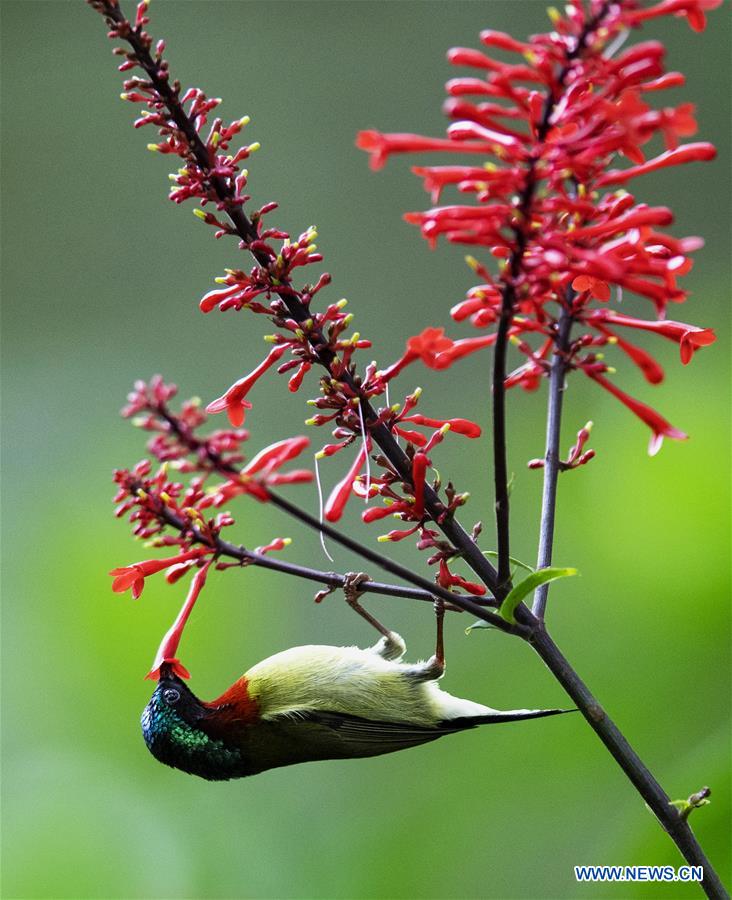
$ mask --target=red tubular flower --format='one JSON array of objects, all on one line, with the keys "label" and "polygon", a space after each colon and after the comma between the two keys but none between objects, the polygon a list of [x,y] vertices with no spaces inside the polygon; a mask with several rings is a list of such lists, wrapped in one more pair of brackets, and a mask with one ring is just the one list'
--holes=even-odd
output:
[{"label": "red tubular flower", "polygon": [[600,176],[597,181],[598,186],[623,184],[631,179],[669,166],[692,162],[713,160],[716,156],[716,149],[712,144],[703,142],[684,145],[673,150],[669,150],[650,160],[639,165],[622,170],[611,170],[605,175]]},{"label": "red tubular flower", "polygon": [[207,413],[216,413],[226,410],[231,424],[235,427],[241,426],[245,417],[245,410],[253,406],[245,399],[248,392],[264,373],[281,358],[287,348],[286,345],[279,345],[274,347],[263,361],[249,374],[236,382],[220,397],[210,402],[206,408]]},{"label": "red tubular flower", "polygon": [[390,506],[382,506],[384,507],[373,506],[365,510],[361,515],[362,521],[367,524],[393,515],[402,508],[406,509],[406,504],[393,504]]},{"label": "red tubular flower", "polygon": [[652,431],[648,452],[652,456],[656,455],[661,448],[664,436],[677,440],[688,440],[688,435],[673,426],[655,410],[642,402],[628,395],[611,382],[598,373],[585,369],[586,374],[614,396],[644,422]]},{"label": "red tubular flower", "polygon": [[449,590],[452,586],[457,586],[476,596],[483,596],[486,592],[486,588],[482,585],[468,581],[460,576],[450,572],[446,560],[442,557],[439,561],[439,573],[436,580],[443,587]]},{"label": "red tubular flower", "polygon": [[601,328],[602,332],[609,335],[612,341],[638,366],[646,380],[652,384],[658,384],[662,382],[664,378],[664,371],[660,364],[648,353],[643,349],[614,334],[607,329]]},{"label": "red tubular flower", "polygon": [[111,570],[108,574],[114,577],[111,589],[115,592],[122,593],[131,588],[133,599],[138,599],[144,589],[144,579],[148,576],[159,572],[171,566],[190,560],[199,558],[207,552],[211,552],[203,549],[194,549],[173,557],[157,560],[147,560]]},{"label": "red tubular flower", "polygon": [[667,14],[671,14],[685,17],[691,28],[695,31],[703,31],[706,26],[706,12],[717,8],[721,5],[722,0],[662,0],[658,5],[632,11],[628,15],[629,24],[637,25],[643,21]]},{"label": "red tubular flower", "polygon": [[392,542],[398,542],[414,534],[419,530],[420,525],[418,524],[409,529],[399,530],[392,530],[382,535],[378,536],[377,541],[381,543]]},{"label": "red tubular flower", "polygon": [[694,353],[702,347],[710,345],[716,341],[716,336],[714,330],[709,328],[702,328],[671,320],[646,321],[622,314],[608,311],[595,313],[589,318],[590,322],[598,321],[610,323],[613,327],[620,326],[649,331],[679,343],[681,362],[685,365],[689,363]]},{"label": "red tubular flower", "polygon": [[438,419],[424,416],[420,414],[413,414],[400,419],[401,422],[408,421],[418,425],[434,428],[441,428],[446,425],[450,425],[450,431],[471,438],[476,438],[480,437],[482,432],[480,427],[475,423],[468,420],[459,418],[445,419]]},{"label": "red tubular flower", "polygon": [[431,368],[437,368],[437,359],[440,354],[451,350],[454,345],[453,341],[445,335],[444,328],[427,327],[418,335],[408,338],[406,345],[405,357],[412,359],[421,359],[424,364]]},{"label": "red tubular flower", "polygon": [[256,498],[261,502],[267,502],[269,498],[268,487],[285,484],[309,482],[313,480],[312,471],[300,469],[284,473],[279,471],[280,467],[301,453],[309,444],[309,438],[299,436],[281,441],[264,448],[243,468],[239,474],[227,480],[201,502],[201,506],[213,504],[219,507],[239,495],[247,494]]},{"label": "red tubular flower", "polygon": [[446,336],[444,328],[427,327],[418,335],[408,338],[405,352],[399,360],[382,373],[384,380],[390,380],[402,371],[406,366],[419,359],[429,368],[440,370],[448,368],[456,361],[494,343],[496,339],[494,334],[473,338],[466,338],[455,341]]},{"label": "red tubular flower", "polygon": [[465,166],[436,166],[434,167],[412,167],[412,173],[424,179],[424,189],[430,193],[433,203],[437,203],[444,187],[452,184],[459,185],[464,182],[466,185],[491,179],[491,175],[484,167],[477,167],[469,168]]},{"label": "red tubular flower", "polygon": [[354,482],[364,465],[367,457],[367,446],[362,446],[353,463],[342,480],[332,490],[324,507],[324,515],[326,520],[330,522],[337,522],[341,517],[352,490]]},{"label": "red tubular flower", "polygon": [[156,681],[160,678],[161,667],[164,665],[169,666],[174,674],[181,678],[190,678],[190,674],[175,656],[180,642],[185,625],[205,584],[208,570],[212,560],[208,560],[194,575],[187,597],[171,628],[167,631],[161,642],[151,669],[144,678]]},{"label": "red tubular flower", "polygon": [[427,456],[422,450],[415,453],[412,462],[412,479],[414,499],[414,514],[421,518],[424,514],[424,498],[425,476],[426,471],[429,461]]},{"label": "red tubular flower", "polygon": [[600,279],[591,276],[584,275],[575,277],[571,285],[574,290],[578,292],[589,292],[595,298],[604,302],[610,300],[610,289],[607,283]]},{"label": "red tubular flower", "polygon": [[309,470],[305,469],[298,469],[282,473],[276,472],[267,477],[267,484],[274,486],[286,485],[298,483],[311,483],[314,479],[313,473]]},{"label": "red tubular flower", "polygon": [[564,465],[565,468],[569,469],[578,467],[587,463],[595,456],[595,451],[591,449],[584,451],[584,447],[589,439],[593,424],[591,421],[578,431],[575,444],[570,448],[568,457]]},{"label": "red tubular flower", "polygon": [[484,154],[491,151],[491,144],[484,141],[473,143],[462,141],[458,143],[449,139],[426,138],[418,135],[402,133],[384,134],[375,130],[366,130],[358,133],[355,146],[370,153],[370,167],[375,170],[383,168],[391,154],[432,151],[443,151],[472,152]]},{"label": "red tubular flower", "polygon": [[254,551],[256,553],[263,554],[263,555],[273,551],[279,551],[284,549],[292,543],[291,538],[276,538],[266,545],[256,547]]},{"label": "red tubular flower", "polygon": [[480,337],[459,339],[453,342],[450,348],[438,354],[433,363],[430,367],[434,368],[438,370],[449,368],[453,363],[479,350],[494,344],[496,339],[496,334],[490,334]]},{"label": "red tubular flower", "polygon": [[277,442],[261,450],[242,470],[242,474],[249,476],[259,473],[266,474],[281,467],[284,463],[298,456],[310,443],[309,438],[302,435]]}]

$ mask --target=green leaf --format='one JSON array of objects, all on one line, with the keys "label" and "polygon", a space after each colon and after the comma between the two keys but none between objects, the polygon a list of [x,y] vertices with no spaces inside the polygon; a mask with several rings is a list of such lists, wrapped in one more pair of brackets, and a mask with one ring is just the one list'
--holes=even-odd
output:
[{"label": "green leaf", "polygon": [[566,568],[548,567],[534,572],[513,588],[503,601],[499,610],[499,615],[511,624],[515,624],[514,613],[519,604],[531,593],[542,584],[562,578],[576,575],[578,571],[574,568]]},{"label": "green leaf", "polygon": [[[532,566],[528,565],[513,557],[509,556],[509,560],[511,564],[515,566],[523,569],[529,572],[534,572],[535,570]],[[497,559],[498,555],[497,551],[487,550],[488,551],[483,551],[483,555],[489,557]]]}]

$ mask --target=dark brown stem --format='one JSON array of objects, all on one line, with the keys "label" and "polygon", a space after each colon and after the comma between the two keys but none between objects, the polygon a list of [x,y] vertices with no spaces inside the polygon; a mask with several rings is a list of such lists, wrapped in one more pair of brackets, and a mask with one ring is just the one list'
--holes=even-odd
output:
[{"label": "dark brown stem", "polygon": [[696,838],[687,821],[671,802],[669,797],[565,657],[541,624],[537,622],[529,641],[535,650],[574,702],[585,718],[674,842],[686,861],[691,865],[703,867],[704,877],[701,885],[707,896],[716,900],[725,900],[729,895]]}]

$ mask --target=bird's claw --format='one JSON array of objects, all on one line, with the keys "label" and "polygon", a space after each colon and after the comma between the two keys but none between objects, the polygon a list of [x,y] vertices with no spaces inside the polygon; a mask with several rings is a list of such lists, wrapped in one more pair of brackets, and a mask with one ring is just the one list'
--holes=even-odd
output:
[{"label": "bird's claw", "polygon": [[359,589],[360,585],[370,580],[370,576],[363,572],[349,572],[344,575],[344,580],[343,589],[346,602],[352,607],[358,606],[358,601],[364,592]]}]

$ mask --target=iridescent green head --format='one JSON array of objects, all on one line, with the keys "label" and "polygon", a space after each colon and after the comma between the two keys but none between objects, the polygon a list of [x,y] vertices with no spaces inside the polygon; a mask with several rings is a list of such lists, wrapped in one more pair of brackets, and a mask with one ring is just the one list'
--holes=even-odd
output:
[{"label": "iridescent green head", "polygon": [[171,675],[161,678],[141,718],[143,736],[150,752],[162,763],[210,780],[224,780],[242,775],[242,754],[237,748],[207,734],[206,721],[211,715],[211,710],[204,706],[178,677]]}]

